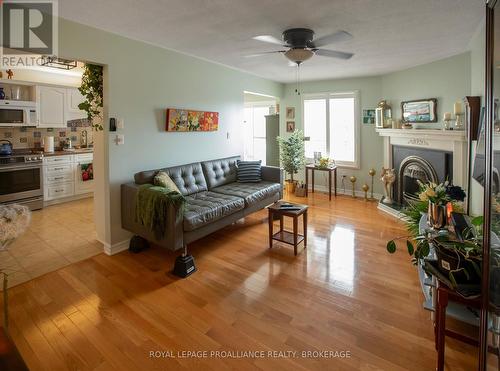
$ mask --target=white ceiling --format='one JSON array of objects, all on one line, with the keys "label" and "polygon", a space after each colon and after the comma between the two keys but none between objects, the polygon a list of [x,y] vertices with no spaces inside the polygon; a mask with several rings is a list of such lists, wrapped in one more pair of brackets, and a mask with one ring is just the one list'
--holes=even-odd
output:
[{"label": "white ceiling", "polygon": [[305,27],[313,29],[318,37],[343,29],[355,36],[353,40],[332,45],[327,48],[356,53],[352,59],[346,61],[315,56],[301,66],[301,80],[313,80],[383,74],[440,59],[466,51],[469,42],[484,14],[484,0],[104,0],[65,0],[59,2],[61,17],[128,37],[179,51],[237,68],[278,82],[294,82],[295,70],[287,65],[285,57],[279,54],[247,59],[243,55],[281,49],[276,45],[267,44],[251,39],[255,35],[270,34],[279,38],[283,30],[294,27]]}]

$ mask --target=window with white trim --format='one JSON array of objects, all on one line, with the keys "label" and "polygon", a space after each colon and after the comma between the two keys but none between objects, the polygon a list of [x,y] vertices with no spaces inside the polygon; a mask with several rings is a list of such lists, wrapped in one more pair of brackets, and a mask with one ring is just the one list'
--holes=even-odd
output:
[{"label": "window with white trim", "polygon": [[269,115],[271,107],[276,104],[272,102],[253,102],[245,104],[244,113],[244,160],[262,160],[262,165],[266,165],[266,115]]},{"label": "window with white trim", "polygon": [[314,152],[321,152],[322,157],[329,157],[335,160],[336,164],[346,167],[359,167],[359,121],[358,92],[348,92],[350,93],[308,95],[303,97],[303,113],[304,135],[310,139],[305,141],[305,154],[308,159],[314,159]]}]

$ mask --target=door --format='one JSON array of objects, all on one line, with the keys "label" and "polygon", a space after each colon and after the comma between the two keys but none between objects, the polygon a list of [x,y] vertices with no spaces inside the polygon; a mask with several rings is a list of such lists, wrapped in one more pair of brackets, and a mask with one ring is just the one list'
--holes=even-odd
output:
[{"label": "door", "polygon": [[39,116],[39,122],[38,127],[57,128],[65,128],[67,127],[65,115],[66,88],[51,87],[41,86],[37,86],[37,101]]},{"label": "door", "polygon": [[68,88],[66,92],[67,92],[66,97],[66,103],[67,115],[66,120],[82,119],[87,118],[87,113],[79,109],[78,105],[84,101],[84,97],[77,88]]},{"label": "door", "polygon": [[41,165],[26,165],[24,166],[10,166],[0,167],[0,203],[14,201],[26,198],[39,197],[43,194],[42,174]]}]

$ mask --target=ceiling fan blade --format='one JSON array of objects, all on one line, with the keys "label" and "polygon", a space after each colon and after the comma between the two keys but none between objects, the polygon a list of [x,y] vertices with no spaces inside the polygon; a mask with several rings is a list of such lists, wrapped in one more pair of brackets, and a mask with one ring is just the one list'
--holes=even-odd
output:
[{"label": "ceiling fan blade", "polygon": [[349,33],[345,31],[339,31],[335,33],[334,34],[326,35],[316,39],[314,39],[312,43],[313,43],[314,47],[320,47],[332,44],[337,42],[346,41],[352,39],[353,36]]},{"label": "ceiling fan blade", "polygon": [[252,38],[255,40],[278,45],[285,46],[283,41],[273,36],[269,35],[259,35],[261,36],[256,36]]},{"label": "ceiling fan blade", "polygon": [[279,51],[274,51],[264,52],[253,54],[246,55],[243,57],[247,58],[250,58],[263,56],[271,54],[282,53],[286,52],[286,50],[281,50]]},{"label": "ceiling fan blade", "polygon": [[318,55],[326,57],[337,58],[346,60],[351,58],[354,54],[353,53],[349,53],[331,50],[323,49],[317,49],[314,51],[316,55]]}]

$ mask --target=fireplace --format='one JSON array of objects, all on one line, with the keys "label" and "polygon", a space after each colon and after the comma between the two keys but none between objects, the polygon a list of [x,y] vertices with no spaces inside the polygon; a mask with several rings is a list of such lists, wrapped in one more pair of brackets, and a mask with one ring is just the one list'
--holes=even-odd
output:
[{"label": "fireplace", "polygon": [[438,183],[446,180],[453,181],[452,166],[453,153],[445,151],[433,150],[399,146],[393,146],[393,161],[397,177],[394,187],[395,199],[398,203],[404,205],[409,201],[418,199],[417,195],[419,190],[418,180],[423,183],[431,182]]},{"label": "fireplace", "polygon": [[426,183],[430,182],[437,183],[438,179],[435,169],[428,161],[418,156],[407,156],[402,162],[399,167],[399,170],[397,174],[397,178],[400,179],[397,192],[398,197],[397,201],[401,204],[405,204],[409,201],[418,199],[419,186],[418,182]]}]

